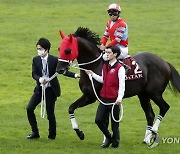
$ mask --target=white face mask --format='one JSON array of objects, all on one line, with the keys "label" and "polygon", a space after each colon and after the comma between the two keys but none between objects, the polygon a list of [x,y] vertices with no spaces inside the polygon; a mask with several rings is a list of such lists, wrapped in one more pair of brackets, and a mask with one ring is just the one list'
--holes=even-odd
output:
[{"label": "white face mask", "polygon": [[45,55],[46,51],[44,50],[37,50],[39,56],[42,57]]},{"label": "white face mask", "polygon": [[103,59],[104,61],[108,61],[107,53],[104,53],[103,55]]}]

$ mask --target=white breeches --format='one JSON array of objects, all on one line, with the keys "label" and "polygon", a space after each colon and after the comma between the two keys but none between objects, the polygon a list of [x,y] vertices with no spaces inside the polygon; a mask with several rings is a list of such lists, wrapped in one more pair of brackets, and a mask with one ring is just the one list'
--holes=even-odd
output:
[{"label": "white breeches", "polygon": [[126,59],[124,58],[128,57],[128,47],[120,46],[122,45],[117,45],[118,48],[119,46],[121,53],[118,57],[118,59]]}]

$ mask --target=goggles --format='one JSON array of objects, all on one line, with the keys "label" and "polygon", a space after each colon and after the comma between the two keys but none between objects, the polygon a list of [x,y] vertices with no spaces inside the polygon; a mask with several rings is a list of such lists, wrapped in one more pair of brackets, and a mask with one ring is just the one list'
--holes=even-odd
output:
[{"label": "goggles", "polygon": [[112,16],[118,16],[119,14],[119,12],[117,11],[108,11],[109,16],[110,16],[114,15]]}]

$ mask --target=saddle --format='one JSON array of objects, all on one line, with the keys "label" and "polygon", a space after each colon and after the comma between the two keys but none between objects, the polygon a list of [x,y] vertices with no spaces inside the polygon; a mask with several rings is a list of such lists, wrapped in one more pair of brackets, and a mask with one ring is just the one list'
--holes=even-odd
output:
[{"label": "saddle", "polygon": [[124,60],[124,64],[130,67],[129,68],[129,69],[126,74],[125,79],[126,80],[135,80],[143,78],[143,72],[136,60],[135,58],[130,56],[130,57],[125,58]]}]

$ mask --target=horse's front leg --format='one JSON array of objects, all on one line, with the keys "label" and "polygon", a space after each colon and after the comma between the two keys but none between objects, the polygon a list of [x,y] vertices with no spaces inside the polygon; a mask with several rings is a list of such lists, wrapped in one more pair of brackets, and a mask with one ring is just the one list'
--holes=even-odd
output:
[{"label": "horse's front leg", "polygon": [[83,131],[79,130],[79,128],[77,122],[75,118],[74,112],[76,109],[87,105],[90,104],[94,103],[96,100],[96,98],[92,97],[90,97],[90,98],[84,95],[81,96],[81,97],[72,104],[69,106],[69,111],[68,111],[69,113],[72,126],[72,127],[76,132],[77,136],[82,140],[84,140],[85,137]]}]

